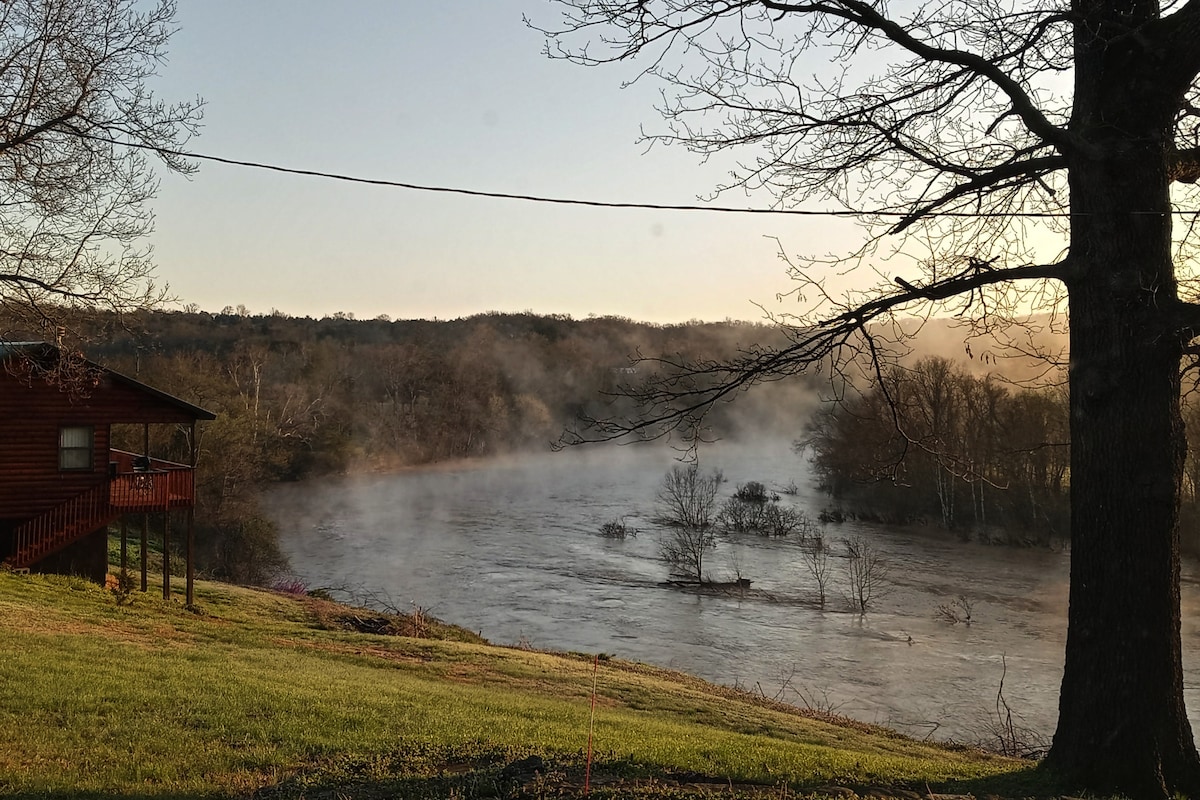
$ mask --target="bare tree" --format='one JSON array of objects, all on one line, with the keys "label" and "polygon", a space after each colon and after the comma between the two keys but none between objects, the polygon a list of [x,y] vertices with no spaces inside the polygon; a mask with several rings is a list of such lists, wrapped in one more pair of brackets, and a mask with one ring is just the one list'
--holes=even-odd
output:
[{"label": "bare tree", "polygon": [[720,471],[705,473],[695,464],[675,465],[665,476],[657,498],[659,506],[659,520],[669,525],[700,530],[704,530],[712,526],[716,507],[716,495],[724,478]]},{"label": "bare tree", "polygon": [[848,590],[848,598],[852,606],[861,614],[865,613],[873,603],[887,594],[889,590],[889,570],[886,562],[881,556],[877,548],[861,536],[855,536],[844,541],[847,550],[846,571]]},{"label": "bare tree", "polygon": [[803,550],[803,562],[816,583],[819,608],[824,609],[827,601],[827,589],[831,576],[831,564],[827,548],[824,543],[823,538],[816,538],[812,545]]},{"label": "bare tree", "polygon": [[711,528],[700,528],[688,526],[679,526],[663,532],[660,541],[660,557],[671,568],[673,577],[697,583],[704,583],[704,565],[707,552],[715,547],[716,543]]},{"label": "bare tree", "polygon": [[0,309],[11,327],[0,336],[35,333],[69,324],[75,308],[102,308],[122,313],[156,304],[164,295],[152,282],[151,249],[144,243],[154,220],[147,204],[157,187],[146,153],[155,153],[169,169],[187,173],[193,168],[177,150],[196,129],[200,116],[200,101],[166,104],[153,95],[147,85],[164,57],[173,26],[174,0],[13,0],[0,6],[0,241]]},{"label": "bare tree", "polygon": [[696,463],[685,465],[677,465],[665,474],[658,496],[659,512],[658,521],[670,527],[660,538],[660,558],[680,577],[699,583],[704,580],[703,566],[706,553],[715,546],[716,541],[712,531],[713,519],[716,507],[716,495],[723,480],[721,471],[702,472]]},{"label": "bare tree", "polygon": [[[1036,307],[1070,312],[1072,567],[1069,625],[1058,727],[1046,764],[1074,788],[1142,797],[1200,794],[1200,764],[1184,706],[1180,640],[1178,507],[1185,450],[1180,413],[1180,365],[1200,327],[1200,306],[1191,301],[1188,269],[1197,244],[1196,181],[1200,179],[1200,0],[943,0],[933,3],[888,4],[851,0],[558,0],[563,17],[549,33],[549,54],[585,64],[641,59],[645,79],[663,81],[666,130],[652,140],[686,146],[707,157],[735,147],[746,155],[723,189],[769,193],[781,207],[812,200],[827,208],[865,211],[866,243],[845,258],[789,259],[799,284],[786,347],[752,349],[730,363],[663,363],[662,378],[631,391],[644,405],[638,418],[602,421],[588,436],[655,435],[678,430],[696,434],[708,409],[751,384],[821,368],[847,374],[854,359],[865,356],[878,367],[889,334],[908,333],[893,315],[952,313],[1014,341],[1007,327]],[[823,277],[856,265],[875,268],[883,279],[871,290],[839,294]]]}]

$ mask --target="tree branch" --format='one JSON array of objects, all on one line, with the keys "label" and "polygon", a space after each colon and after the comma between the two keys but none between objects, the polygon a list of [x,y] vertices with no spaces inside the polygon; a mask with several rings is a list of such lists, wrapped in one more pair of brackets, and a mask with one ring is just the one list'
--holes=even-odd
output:
[{"label": "tree branch", "polygon": [[27,144],[46,132],[58,127],[63,126],[78,115],[78,107],[74,107],[66,112],[39,124],[21,131],[16,135],[4,141],[0,141],[0,154],[15,148]]},{"label": "tree branch", "polygon": [[1171,180],[1183,183],[1193,184],[1200,181],[1200,146],[1181,150],[1175,150],[1170,154],[1168,167]]},{"label": "tree branch", "polygon": [[[1066,159],[1061,155],[1056,154],[1002,165],[959,184],[939,197],[923,204],[904,217],[889,230],[893,234],[900,233],[929,214],[962,197],[987,190],[1018,178],[1033,180],[1050,173],[1066,168]],[[1169,157],[1168,169],[1171,180],[1191,184],[1200,181],[1200,147],[1172,151]]]},{"label": "tree branch", "polygon": [[985,191],[1003,183],[1019,179],[1034,180],[1049,173],[1066,167],[1065,157],[1059,155],[1051,155],[1002,165],[986,172],[978,174],[969,180],[959,184],[939,197],[920,206],[904,217],[890,229],[891,234],[899,233],[938,209],[956,200],[973,193]]},{"label": "tree branch", "polygon": [[982,56],[962,50],[943,48],[928,44],[912,35],[908,29],[883,15],[873,6],[859,0],[834,0],[798,4],[765,0],[761,0],[763,7],[784,13],[824,13],[881,34],[894,43],[924,60],[961,66],[988,80],[1002,91],[1012,104],[1012,110],[1025,124],[1028,130],[1062,152],[1085,149],[1086,143],[1073,136],[1065,129],[1055,125],[1038,109],[1030,95],[1001,66]]},{"label": "tree branch", "polygon": [[1073,267],[1068,259],[1050,265],[1034,265],[997,269],[992,268],[989,263],[978,259],[971,259],[967,268],[949,277],[931,282],[923,287],[917,287],[899,278],[894,279],[904,291],[872,300],[836,316],[817,327],[835,326],[849,322],[865,324],[883,314],[918,300],[940,301],[999,283],[1036,279],[1053,279],[1065,281],[1070,278]]},{"label": "tree branch", "polygon": [[25,286],[32,286],[51,294],[78,299],[93,299],[97,296],[92,293],[83,293],[72,291],[61,286],[57,286],[48,282],[24,275],[9,273],[0,273],[0,283],[10,283]]},{"label": "tree branch", "polygon": [[640,410],[634,418],[609,418],[581,417],[585,430],[564,431],[556,445],[560,447],[589,442],[611,441],[631,437],[641,441],[666,437],[681,429],[691,446],[702,439],[704,417],[716,403],[726,401],[758,383],[769,382],[814,370],[846,348],[856,349],[851,339],[860,335],[866,342],[865,351],[877,370],[880,356],[871,331],[872,322],[892,311],[914,303],[938,302],[995,284],[1026,280],[1050,279],[1067,280],[1072,268],[1068,260],[1048,265],[1034,265],[997,269],[981,259],[970,259],[962,271],[919,287],[897,277],[899,291],[855,306],[810,327],[789,329],[792,344],[783,348],[755,347],[729,361],[688,362],[680,358],[641,358],[638,362],[663,368],[663,374],[654,374],[638,386],[622,386],[612,395],[635,400]]},{"label": "tree branch", "polygon": [[1200,48],[1196,44],[1200,37],[1200,0],[1190,0],[1174,14],[1154,22],[1150,36],[1163,43],[1163,52],[1158,54],[1162,66],[1163,78],[1168,79],[1182,91],[1200,75]]},{"label": "tree branch", "polygon": [[1183,336],[1185,343],[1200,337],[1200,303],[1177,300],[1173,302],[1168,315],[1169,324]]}]

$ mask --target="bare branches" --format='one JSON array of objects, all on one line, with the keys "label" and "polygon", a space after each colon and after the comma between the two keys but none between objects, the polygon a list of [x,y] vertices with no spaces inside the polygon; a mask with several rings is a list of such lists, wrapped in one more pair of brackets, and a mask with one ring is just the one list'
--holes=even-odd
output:
[{"label": "bare branches", "polygon": [[[156,98],[147,86],[162,59],[173,28],[174,0],[160,0],[150,4],[129,0],[16,0],[0,10],[0,243],[0,306],[30,334],[39,334],[45,325],[61,324],[62,310],[77,307],[101,307],[121,313],[155,304],[164,296],[152,281],[151,251],[143,242],[154,223],[148,204],[158,187],[142,152],[125,151],[121,142],[157,152],[169,169],[186,172],[195,167],[177,152],[196,130],[201,110],[199,100],[169,105]],[[107,141],[86,134],[102,133]]]},{"label": "bare branches", "polygon": [[1039,158],[1018,160],[972,176],[943,194],[918,206],[891,229],[890,233],[900,233],[932,212],[961,198],[973,195],[979,196],[997,189],[1005,185],[1017,185],[1039,180],[1049,173],[1065,167],[1065,161],[1061,156],[1053,155]]},{"label": "bare branches", "polygon": [[843,19],[863,29],[876,31],[922,60],[960,66],[979,76],[987,79],[1001,90],[1011,102],[1012,112],[1020,118],[1032,133],[1061,150],[1073,149],[1081,144],[1072,139],[1064,128],[1054,125],[1035,104],[1031,95],[1005,69],[989,58],[964,50],[935,46],[915,36],[910,28],[884,16],[872,5],[856,0],[833,0],[827,2],[792,4],[763,0],[763,5],[771,9],[787,13],[819,13]]},{"label": "bare branches", "polygon": [[1173,181],[1191,184],[1197,183],[1200,179],[1200,147],[1194,147],[1186,149],[1177,150],[1171,154],[1170,163],[1170,176]]},{"label": "bare branches", "polygon": [[[1078,145],[1064,139],[1072,102],[1061,77],[1071,66],[1072,11],[1058,0],[1040,0],[1028,6],[1002,0],[981,7],[969,0],[946,0],[885,8],[857,0],[701,3],[695,0],[559,0],[563,23],[547,28],[550,55],[583,64],[640,59],[640,79],[659,80],[665,88],[660,106],[666,129],[646,134],[646,142],[684,146],[704,158],[738,159],[713,195],[736,193],[770,197],[774,208],[875,209],[880,214],[859,219],[869,238],[862,250],[846,255],[803,254],[803,273],[878,267],[890,257],[947,264],[968,254],[998,263],[1044,263],[1062,257],[1045,247],[1069,227],[1066,219],[1023,220],[1013,212],[1066,212],[1070,201],[1063,152]],[[781,319],[786,324],[816,325],[823,318],[808,313],[803,320]],[[839,314],[855,305],[834,303]]]},{"label": "bare branches", "polygon": [[[705,158],[731,151],[748,153],[718,192],[766,190],[780,206],[811,201],[904,214],[898,223],[881,215],[864,221],[868,241],[855,253],[803,257],[790,267],[802,313],[773,317],[787,327],[788,346],[748,350],[732,363],[691,363],[667,356],[641,362],[656,373],[641,385],[620,390],[618,396],[643,404],[641,416],[589,421],[596,427],[565,441],[681,434],[689,444],[704,439],[706,411],[755,384],[813,370],[856,376],[855,356],[871,361],[866,378],[878,381],[890,346],[908,337],[892,315],[952,313],[977,330],[1002,325],[1035,307],[1052,312],[1062,307],[1064,288],[1044,289],[1051,279],[1068,282],[1076,269],[1070,257],[1041,251],[1047,233],[1063,236],[1071,220],[1027,223],[1011,212],[1034,209],[1067,211],[1071,202],[1066,176],[1070,159],[1091,161],[1102,155],[1067,131],[1074,99],[1066,75],[1073,66],[1073,43],[1081,12],[1054,0],[1008,1],[943,0],[888,8],[861,0],[764,0],[713,4],[687,0],[560,0],[566,23],[554,36],[554,55],[587,64],[651,56],[642,74],[661,80],[667,88],[661,109],[669,129],[648,139],[688,147]],[[1200,177],[1200,98],[1194,90],[1178,122],[1171,177],[1184,185]],[[827,291],[821,271],[840,274],[854,269],[878,271],[883,280],[870,290],[836,297]],[[592,38],[582,50],[564,44],[581,34]],[[1028,293],[1008,289],[1015,281],[1031,281]],[[853,63],[856,67],[822,69],[821,62]],[[1138,31],[1113,30],[1112,36],[1136,38]],[[933,212],[971,214],[947,220]]]},{"label": "bare branches", "polygon": [[753,346],[732,360],[691,362],[667,356],[639,359],[640,366],[654,370],[640,385],[620,387],[613,395],[635,401],[638,411],[630,417],[585,418],[583,428],[565,432],[559,442],[560,446],[598,441],[655,439],[679,434],[689,448],[706,439],[705,416],[714,405],[730,400],[755,384],[823,370],[847,375],[847,365],[861,355],[878,370],[883,358],[872,330],[889,313],[916,304],[963,298],[966,305],[976,302],[975,294],[990,286],[1024,280],[1065,279],[1070,268],[1068,263],[999,268],[978,259],[968,259],[962,270],[919,287],[897,278],[901,290],[835,311],[832,298],[820,304],[825,317],[791,325],[786,332],[792,344],[782,347]]},{"label": "bare branches", "polygon": [[865,324],[882,314],[917,300],[938,301],[961,295],[967,295],[989,285],[1026,279],[1067,279],[1071,267],[1066,261],[1051,265],[1032,265],[1000,269],[993,268],[990,263],[976,259],[970,259],[967,266],[960,272],[920,288],[901,282],[902,287],[908,286],[904,292],[875,299],[835,317],[827,324],[834,325],[847,321]]}]

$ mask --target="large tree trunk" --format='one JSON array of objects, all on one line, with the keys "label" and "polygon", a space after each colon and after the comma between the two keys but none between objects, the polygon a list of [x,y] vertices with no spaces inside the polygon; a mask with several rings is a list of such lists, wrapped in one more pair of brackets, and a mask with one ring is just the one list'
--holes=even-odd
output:
[{"label": "large tree trunk", "polygon": [[1085,291],[1072,296],[1071,461],[1072,536],[1070,612],[1059,722],[1048,764],[1089,789],[1141,797],[1167,796],[1177,790],[1195,794],[1200,768],[1184,705],[1180,640],[1178,498],[1185,449],[1179,410],[1179,347],[1167,337],[1155,337],[1145,322],[1149,311]]},{"label": "large tree trunk", "polygon": [[[1200,766],[1184,704],[1180,639],[1178,510],[1186,447],[1179,407],[1181,340],[1169,317],[1177,296],[1172,264],[1167,164],[1171,102],[1152,91],[1153,71],[1128,40],[1115,44],[1112,2],[1081,2],[1075,8],[1087,17],[1077,32],[1076,103],[1071,129],[1092,146],[1090,152],[1070,155],[1072,218],[1071,261],[1076,272],[1069,282],[1071,342],[1071,581],[1069,623],[1058,729],[1046,764],[1086,790],[1162,798],[1176,791],[1195,794],[1200,788]],[[1119,30],[1134,27],[1126,16]]]}]

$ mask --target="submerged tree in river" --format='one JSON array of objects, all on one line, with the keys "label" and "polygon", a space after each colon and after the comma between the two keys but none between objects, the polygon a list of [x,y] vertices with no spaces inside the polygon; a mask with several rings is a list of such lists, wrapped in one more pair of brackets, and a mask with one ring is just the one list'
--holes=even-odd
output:
[{"label": "submerged tree in river", "polygon": [[699,583],[703,582],[705,555],[717,545],[712,529],[717,493],[723,480],[721,471],[703,473],[697,464],[676,465],[664,477],[657,499],[659,507],[658,521],[668,527],[660,537],[660,556],[672,571],[673,576]]},{"label": "submerged tree in river", "polygon": [[701,530],[711,528],[716,508],[716,495],[724,479],[720,470],[704,474],[696,464],[677,465],[665,475],[657,497],[659,521],[669,526]]}]

